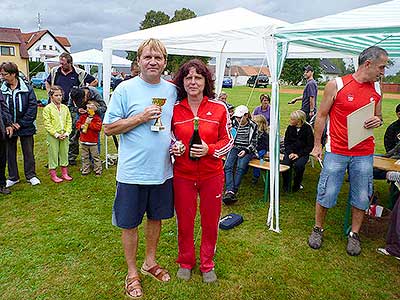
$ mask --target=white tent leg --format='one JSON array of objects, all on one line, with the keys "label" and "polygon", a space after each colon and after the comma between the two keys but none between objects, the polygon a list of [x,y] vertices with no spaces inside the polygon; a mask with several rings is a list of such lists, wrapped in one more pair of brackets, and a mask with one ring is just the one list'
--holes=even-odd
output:
[{"label": "white tent leg", "polygon": [[[110,100],[110,90],[111,76],[112,54],[112,49],[107,48],[103,48],[103,98],[107,105],[109,104]],[[107,138],[105,138],[105,146],[106,166],[107,170],[108,168],[108,159],[107,161],[108,153],[108,147]]]}]

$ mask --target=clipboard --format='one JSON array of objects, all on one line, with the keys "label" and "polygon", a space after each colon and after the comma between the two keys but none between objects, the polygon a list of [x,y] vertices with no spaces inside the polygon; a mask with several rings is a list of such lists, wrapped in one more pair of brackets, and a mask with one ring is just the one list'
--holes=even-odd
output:
[{"label": "clipboard", "polygon": [[374,116],[375,106],[375,102],[373,101],[368,104],[358,109],[352,113],[347,116],[348,140],[348,149],[352,148],[356,145],[368,138],[368,137],[373,136],[373,128],[368,129],[364,128],[364,124],[366,120]]}]

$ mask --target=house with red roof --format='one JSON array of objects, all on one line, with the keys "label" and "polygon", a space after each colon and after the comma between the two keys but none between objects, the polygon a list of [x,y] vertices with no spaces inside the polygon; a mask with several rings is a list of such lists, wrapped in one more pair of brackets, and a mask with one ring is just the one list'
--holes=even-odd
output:
[{"label": "house with red roof", "polygon": [[27,75],[29,74],[29,55],[27,50],[27,46],[21,33],[20,29],[16,28],[12,28],[0,27],[0,63],[7,61],[10,61],[16,63],[20,71]]},{"label": "house with red roof", "polygon": [[27,46],[30,61],[43,61],[48,58],[52,58],[57,57],[64,52],[70,53],[71,45],[67,37],[53,35],[49,30],[42,30],[38,31],[32,32],[22,34],[24,40]]}]

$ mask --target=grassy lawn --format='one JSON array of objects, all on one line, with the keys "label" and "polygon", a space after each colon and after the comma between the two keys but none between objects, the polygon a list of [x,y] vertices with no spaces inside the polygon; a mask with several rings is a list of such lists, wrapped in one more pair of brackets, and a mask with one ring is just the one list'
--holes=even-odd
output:
[{"label": "grassy lawn", "polygon": [[[337,206],[330,210],[327,219],[324,247],[318,251],[311,250],[306,242],[314,221],[315,190],[320,170],[318,164],[314,169],[308,164],[304,181],[305,189],[295,194],[281,194],[281,234],[271,233],[265,225],[268,205],[259,200],[263,193],[263,184],[251,185],[251,173],[245,176],[238,196],[239,200],[235,206],[223,207],[223,215],[232,212],[243,214],[245,222],[234,230],[220,232],[216,257],[216,270],[219,280],[217,284],[207,285],[202,283],[200,272],[196,269],[192,280],[186,283],[176,280],[177,232],[175,218],[164,222],[158,253],[159,263],[170,270],[173,280],[165,285],[144,276],[143,280],[145,299],[370,299],[400,299],[399,261],[376,254],[375,249],[384,244],[384,240],[362,239],[363,253],[358,257],[350,257],[345,253],[346,239],[342,233],[348,183],[344,184]],[[111,225],[111,211],[115,189],[115,166],[105,171],[99,179],[92,175],[81,177],[78,165],[70,168],[74,180],[70,183],[54,184],[50,180],[45,167],[47,156],[41,108],[37,118],[38,132],[35,138],[36,170],[42,182],[40,186],[32,187],[24,180],[12,188],[12,195],[0,197],[0,299],[124,299],[123,285],[126,269],[120,238],[120,230]],[[383,152],[383,136],[385,128],[395,119],[394,110],[399,100],[383,100],[385,126],[376,130],[377,152]],[[290,106],[285,103],[297,95],[281,93],[281,134],[286,129],[290,112],[300,107],[300,103]],[[236,105],[246,103],[251,89],[245,86],[226,90],[229,96],[228,101]],[[388,196],[388,187],[385,181],[376,181],[375,186],[385,202]],[[250,110],[259,104],[258,98],[263,89],[256,89],[249,102]],[[139,249],[139,265],[143,260],[144,246],[142,233]],[[197,246],[199,246],[198,221],[196,225]],[[38,91],[38,98],[45,98],[43,91]],[[21,161],[20,174],[23,180],[23,170]]]}]

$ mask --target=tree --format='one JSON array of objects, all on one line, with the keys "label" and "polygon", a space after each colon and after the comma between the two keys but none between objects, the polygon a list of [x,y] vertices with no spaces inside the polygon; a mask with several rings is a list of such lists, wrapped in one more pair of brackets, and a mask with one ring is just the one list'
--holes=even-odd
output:
[{"label": "tree", "polygon": [[[171,19],[168,15],[161,11],[155,11],[151,10],[145,14],[145,18],[140,24],[140,30],[141,30],[157,26],[184,20],[196,17],[196,13],[187,8],[183,8],[179,10],[175,10],[173,17]],[[185,56],[177,55],[168,55],[167,70],[173,73],[175,73],[182,64],[191,59],[196,58],[200,59],[206,63],[208,62],[208,58],[204,57]],[[127,51],[128,53],[127,59],[134,61],[136,60],[136,51]]]},{"label": "tree", "polygon": [[293,84],[295,85],[304,80],[303,73],[304,75],[304,67],[308,65],[312,66],[314,70],[314,78],[317,82],[322,71],[319,64],[321,60],[317,59],[286,59],[282,72],[281,79],[282,80],[289,84]]},{"label": "tree", "polygon": [[153,27],[170,23],[170,17],[162,11],[157,11],[151,10],[146,13],[144,20],[141,23],[140,21],[140,25],[139,29],[141,30],[146,29]]},{"label": "tree", "polygon": [[171,23],[188,19],[195,18],[196,16],[196,14],[191,10],[187,8],[183,8],[180,10],[175,10],[174,15],[171,19],[170,22]]}]

